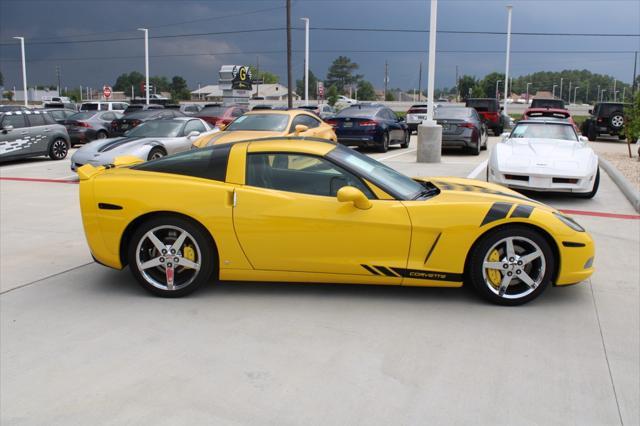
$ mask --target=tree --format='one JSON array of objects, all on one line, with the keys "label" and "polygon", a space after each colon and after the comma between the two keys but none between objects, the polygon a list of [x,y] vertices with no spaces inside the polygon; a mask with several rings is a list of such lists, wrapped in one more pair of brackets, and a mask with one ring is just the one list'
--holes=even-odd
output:
[{"label": "tree", "polygon": [[360,66],[356,63],[352,62],[347,56],[340,56],[335,59],[329,69],[325,83],[328,86],[335,85],[338,92],[344,94],[345,86],[355,84],[357,84],[364,77],[361,75],[353,74]]},{"label": "tree", "polygon": [[180,76],[174,76],[171,81],[169,88],[171,95],[172,100],[176,101],[190,99],[190,92],[188,88],[186,80]]},{"label": "tree", "polygon": [[274,84],[279,82],[279,75],[270,72],[262,70],[259,73],[256,68],[252,66],[249,66],[250,72],[251,70],[252,79],[262,79],[264,84]]},{"label": "tree", "polygon": [[640,139],[640,91],[636,90],[633,101],[632,105],[625,111],[625,115],[627,116],[628,122],[625,126],[625,132],[627,139],[627,143],[633,143],[639,139]]},{"label": "tree", "polygon": [[[309,83],[308,87],[309,93],[309,99],[316,99],[316,92],[317,84],[318,80],[311,70],[309,70]],[[299,80],[296,80],[296,93],[304,98],[305,89],[304,80],[304,75],[303,78]]]},{"label": "tree", "polygon": [[369,81],[362,80],[358,83],[357,90],[357,96],[359,100],[376,100],[376,93],[374,87]]},{"label": "tree", "polygon": [[478,90],[478,82],[475,77],[466,75],[460,77],[458,85],[460,94],[462,100],[466,100],[470,97],[476,97],[476,93]]},{"label": "tree", "polygon": [[395,101],[396,99],[394,95],[392,90],[388,90],[385,96],[385,101]]},{"label": "tree", "polygon": [[327,93],[327,101],[329,105],[334,106],[336,103],[338,99],[338,91],[335,85],[331,85],[328,90]]},{"label": "tree", "polygon": [[9,101],[9,102],[13,101],[13,97],[14,95],[12,91],[6,91],[3,93],[3,97]]},{"label": "tree", "polygon": [[134,89],[134,95],[138,96],[142,96],[141,85],[145,83],[145,76],[139,72],[134,71],[129,74],[125,73],[118,76],[114,85],[113,86],[113,91],[121,91],[129,95],[132,85]]},{"label": "tree", "polygon": [[[484,95],[491,98],[496,97],[496,83],[499,79],[501,82],[499,88],[499,93],[505,93],[504,89],[505,87],[505,74],[496,72],[494,72],[487,75],[483,78],[479,84],[482,88]],[[509,88],[510,91],[513,91],[513,88]],[[475,92],[473,97],[476,97]]]},{"label": "tree", "polygon": [[171,90],[170,83],[167,78],[168,77],[162,76],[154,76],[149,79],[151,88],[153,88],[152,93],[155,92],[157,93],[162,92],[167,92]]}]

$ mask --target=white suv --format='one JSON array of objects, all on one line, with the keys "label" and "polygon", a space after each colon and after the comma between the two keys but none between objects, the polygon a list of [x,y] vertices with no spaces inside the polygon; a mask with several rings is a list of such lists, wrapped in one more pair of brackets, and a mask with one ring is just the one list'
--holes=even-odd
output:
[{"label": "white suv", "polygon": [[106,111],[123,112],[128,107],[128,103],[124,102],[107,102],[97,101],[95,102],[86,102],[82,103],[80,107],[80,111]]}]

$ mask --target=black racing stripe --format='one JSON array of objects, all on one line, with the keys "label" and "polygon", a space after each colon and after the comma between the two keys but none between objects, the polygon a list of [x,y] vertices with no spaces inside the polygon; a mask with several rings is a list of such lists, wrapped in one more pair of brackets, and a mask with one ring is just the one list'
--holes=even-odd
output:
[{"label": "black racing stripe", "polygon": [[586,244],[578,242],[564,241],[563,240],[562,245],[565,247],[571,247],[575,248],[580,247],[585,247],[586,245]]},{"label": "black racing stripe", "polygon": [[533,206],[525,205],[517,205],[513,212],[511,213],[510,217],[513,218],[528,218],[531,214],[534,209],[534,207]]},{"label": "black racing stripe", "polygon": [[500,220],[506,218],[509,211],[513,205],[512,203],[495,202],[489,210],[483,220],[480,226],[483,226],[494,221]]},{"label": "black racing stripe", "polygon": [[121,210],[124,208],[123,207],[118,205],[107,203],[98,203],[98,207],[99,209],[108,210]]},{"label": "black racing stripe", "polygon": [[367,265],[363,264],[361,266],[369,272],[375,275],[381,275],[376,270]]},{"label": "black racing stripe", "polygon": [[439,233],[436,238],[434,242],[428,252],[425,258],[424,264],[426,265],[435,248],[438,243],[442,233]]},{"label": "black racing stripe", "polygon": [[119,138],[113,141],[107,143],[98,148],[98,152],[104,152],[118,147],[127,143],[139,140],[140,139],[142,139],[138,137],[130,137],[126,138]]},{"label": "black racing stripe", "polygon": [[458,273],[453,273],[436,271],[420,270],[413,269],[395,268],[394,266],[393,270],[402,276],[408,278],[441,281],[459,282],[463,281],[463,275]]},{"label": "black racing stripe", "polygon": [[385,275],[391,277],[399,277],[393,271],[383,266],[380,266],[374,265],[374,268],[381,272]]}]

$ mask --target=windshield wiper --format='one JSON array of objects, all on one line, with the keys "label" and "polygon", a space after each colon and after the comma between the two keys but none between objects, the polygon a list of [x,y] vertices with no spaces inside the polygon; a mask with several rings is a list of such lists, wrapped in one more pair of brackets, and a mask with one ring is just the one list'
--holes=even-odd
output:
[{"label": "windshield wiper", "polygon": [[424,197],[427,198],[437,194],[440,191],[436,188],[433,188],[429,189],[425,189],[419,192],[417,195],[412,198],[412,200],[416,200]]}]

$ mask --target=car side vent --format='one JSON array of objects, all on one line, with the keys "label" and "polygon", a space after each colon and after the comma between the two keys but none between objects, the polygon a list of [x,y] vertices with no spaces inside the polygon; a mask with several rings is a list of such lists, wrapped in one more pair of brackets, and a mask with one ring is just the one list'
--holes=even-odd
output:
[{"label": "car side vent", "polygon": [[529,176],[518,175],[506,174],[505,177],[506,179],[513,180],[524,181],[528,182],[529,180]]},{"label": "car side vent", "polygon": [[571,178],[567,178],[553,177],[552,180],[553,183],[561,183],[576,184],[578,183],[578,179]]}]

